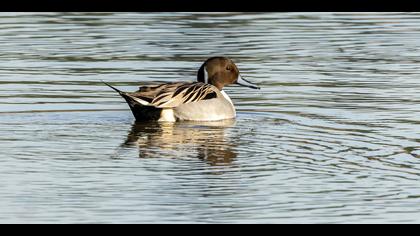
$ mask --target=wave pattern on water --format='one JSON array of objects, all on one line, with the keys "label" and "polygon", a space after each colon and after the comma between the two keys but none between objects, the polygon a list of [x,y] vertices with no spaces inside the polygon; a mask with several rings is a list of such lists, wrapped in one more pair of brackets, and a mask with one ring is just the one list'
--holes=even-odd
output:
[{"label": "wave pattern on water", "polygon": [[[70,13],[0,13],[0,129],[1,157],[0,178],[4,180],[0,188],[0,222],[91,222],[100,223],[117,222],[288,223],[401,222],[419,224],[420,214],[420,144],[420,67],[419,14],[414,13]],[[104,80],[131,92],[140,85],[158,82],[194,80],[198,68],[207,57],[222,54],[231,57],[238,65],[243,75],[262,86],[262,91],[233,87],[227,89],[238,110],[238,120],[223,123],[133,124],[133,118],[123,100],[100,81]]]}]

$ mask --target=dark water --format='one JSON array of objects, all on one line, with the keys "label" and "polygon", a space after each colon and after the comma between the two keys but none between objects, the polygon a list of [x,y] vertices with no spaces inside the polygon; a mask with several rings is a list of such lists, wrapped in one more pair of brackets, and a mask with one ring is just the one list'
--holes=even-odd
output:
[{"label": "dark water", "polygon": [[[0,13],[0,189],[0,222],[5,223],[339,223],[420,223],[420,14],[328,13],[215,13],[211,14],[167,13],[158,14],[104,13]],[[197,70],[206,57],[226,54],[236,62],[244,76],[262,86],[262,91],[234,87],[227,89],[237,108],[239,118],[234,122],[216,123],[136,124],[124,100],[99,81],[111,82],[123,90],[134,91],[139,85],[159,81],[193,81]]]}]

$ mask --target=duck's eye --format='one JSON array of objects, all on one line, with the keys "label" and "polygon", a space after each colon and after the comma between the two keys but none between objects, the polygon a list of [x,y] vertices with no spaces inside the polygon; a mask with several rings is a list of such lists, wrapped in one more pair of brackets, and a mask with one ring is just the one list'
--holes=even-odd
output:
[{"label": "duck's eye", "polygon": [[231,71],[232,69],[232,67],[231,66],[227,66],[226,69],[226,70]]}]

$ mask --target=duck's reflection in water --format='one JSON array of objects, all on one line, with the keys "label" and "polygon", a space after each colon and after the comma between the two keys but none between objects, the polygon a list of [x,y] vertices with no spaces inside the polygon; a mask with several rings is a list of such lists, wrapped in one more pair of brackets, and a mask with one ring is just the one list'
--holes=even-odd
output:
[{"label": "duck's reflection in water", "polygon": [[164,157],[187,158],[194,157],[205,161],[211,165],[229,165],[235,159],[237,155],[234,150],[234,145],[227,136],[226,132],[228,128],[235,125],[235,120],[225,120],[216,122],[187,122],[167,123],[149,122],[135,123],[132,127],[123,146],[128,147],[137,146],[139,149],[139,158],[145,158]]}]

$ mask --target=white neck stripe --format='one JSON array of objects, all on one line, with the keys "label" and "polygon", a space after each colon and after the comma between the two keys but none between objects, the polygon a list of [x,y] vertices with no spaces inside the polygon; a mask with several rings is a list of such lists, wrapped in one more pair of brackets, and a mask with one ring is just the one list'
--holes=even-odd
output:
[{"label": "white neck stripe", "polygon": [[208,73],[206,67],[204,67],[204,83],[208,84]]}]

